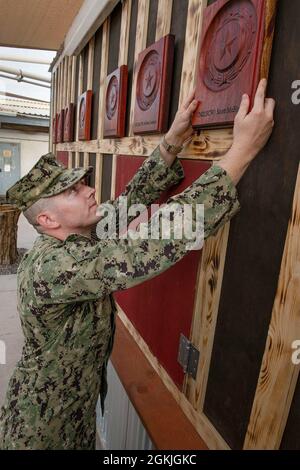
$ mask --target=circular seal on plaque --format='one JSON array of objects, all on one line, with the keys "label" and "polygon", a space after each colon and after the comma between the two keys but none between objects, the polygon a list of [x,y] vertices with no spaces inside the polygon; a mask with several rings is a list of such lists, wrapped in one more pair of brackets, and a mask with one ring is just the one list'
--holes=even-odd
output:
[{"label": "circular seal on plaque", "polygon": [[204,39],[202,56],[200,62],[200,67],[204,72],[203,80],[206,86],[213,91],[220,91],[230,87],[233,82],[239,75],[249,60],[252,52],[257,32],[257,17],[255,9],[252,3],[248,0],[242,0],[242,2],[231,2],[218,12],[211,24]]},{"label": "circular seal on plaque", "polygon": [[118,99],[119,91],[119,84],[116,75],[112,76],[110,80],[107,88],[106,99],[106,114],[108,119],[111,120],[115,114],[117,110]]},{"label": "circular seal on plaque", "polygon": [[158,94],[161,77],[161,63],[159,55],[154,49],[148,53],[145,57],[142,63],[138,74],[137,83],[137,99],[139,107],[143,111],[147,111],[151,107],[155,100]]},{"label": "circular seal on plaque", "polygon": [[86,104],[85,99],[83,96],[80,103],[79,114],[79,126],[80,128],[84,128],[85,122],[85,116]]}]

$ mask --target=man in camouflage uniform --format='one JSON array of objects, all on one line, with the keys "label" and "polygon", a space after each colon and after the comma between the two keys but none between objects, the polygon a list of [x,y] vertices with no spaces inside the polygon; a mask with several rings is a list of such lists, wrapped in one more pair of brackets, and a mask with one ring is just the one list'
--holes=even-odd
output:
[{"label": "man in camouflage uniform", "polygon": [[[113,344],[116,308],[112,296],[113,292],[134,286],[163,272],[185,255],[188,240],[163,239],[157,240],[108,239],[95,241],[90,238],[91,227],[99,220],[93,189],[81,182],[89,169],[65,170],[56,163],[53,155],[49,154],[40,159],[33,169],[9,190],[9,196],[28,217],[41,234],[30,251],[24,257],[18,270],[18,307],[25,339],[22,355],[11,378],[4,406],[0,414],[0,449],[95,449],[95,407],[100,392],[102,407],[106,393],[106,368]],[[214,233],[236,213],[239,207],[235,186],[251,161],[269,138],[273,124],[274,100],[265,99],[266,82],[261,82],[256,97],[254,109],[249,113],[249,98],[244,96],[235,125],[233,147],[217,166],[213,166],[182,193],[169,200],[181,204],[205,204],[204,237]],[[168,187],[179,182],[184,175],[179,160],[161,145],[145,162],[125,190],[129,206],[137,202],[149,205]],[[176,147],[192,134],[190,119],[197,106],[192,94],[179,111],[165,139]],[[164,208],[160,216],[164,218]]]}]

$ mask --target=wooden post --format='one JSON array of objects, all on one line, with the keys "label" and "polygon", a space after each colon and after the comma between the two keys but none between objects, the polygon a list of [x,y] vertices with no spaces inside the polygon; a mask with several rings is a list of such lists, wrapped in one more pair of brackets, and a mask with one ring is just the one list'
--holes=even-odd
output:
[{"label": "wooden post", "polygon": [[19,218],[20,212],[16,206],[8,204],[0,205],[0,264],[10,265],[15,263],[18,257],[17,244],[17,233],[18,227],[17,223]]}]

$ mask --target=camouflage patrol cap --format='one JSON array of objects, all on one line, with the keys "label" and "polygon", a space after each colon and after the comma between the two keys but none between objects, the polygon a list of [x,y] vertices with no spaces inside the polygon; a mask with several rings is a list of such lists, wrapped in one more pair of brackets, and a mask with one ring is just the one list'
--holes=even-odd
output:
[{"label": "camouflage patrol cap", "polygon": [[86,168],[80,168],[66,169],[57,162],[54,154],[50,153],[42,156],[30,171],[7,191],[6,196],[10,201],[16,204],[19,209],[23,211],[26,210],[41,198],[47,198],[58,194],[64,191],[79,181],[92,171],[92,167]]}]

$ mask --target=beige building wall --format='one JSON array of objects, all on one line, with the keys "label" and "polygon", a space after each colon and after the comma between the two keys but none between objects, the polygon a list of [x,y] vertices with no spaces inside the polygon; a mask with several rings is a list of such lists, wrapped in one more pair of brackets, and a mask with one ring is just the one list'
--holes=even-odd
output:
[{"label": "beige building wall", "polygon": [[25,175],[34,165],[40,157],[44,154],[48,153],[49,143],[49,133],[28,133],[16,131],[12,130],[0,129],[0,142],[4,142],[19,143],[21,146],[20,153],[21,151],[21,177]]}]

